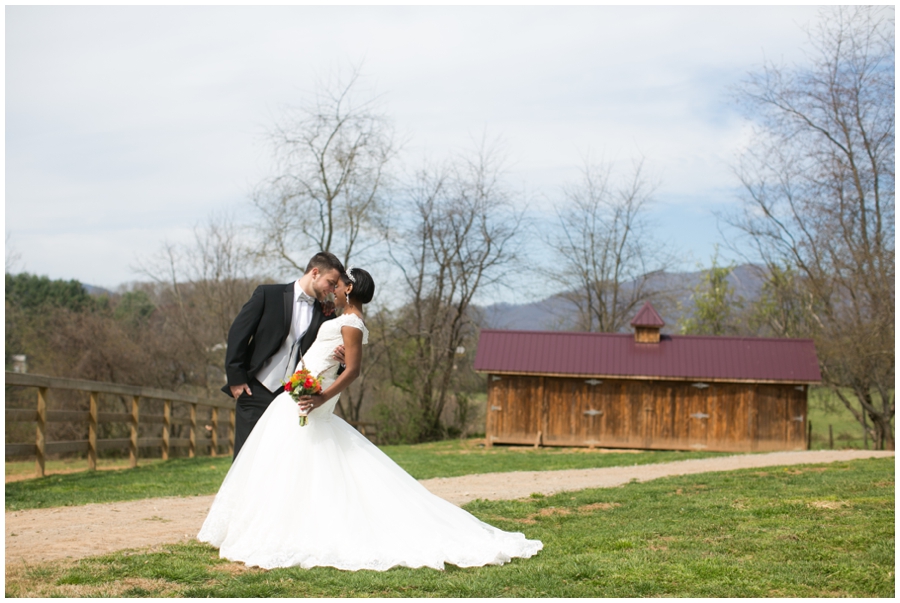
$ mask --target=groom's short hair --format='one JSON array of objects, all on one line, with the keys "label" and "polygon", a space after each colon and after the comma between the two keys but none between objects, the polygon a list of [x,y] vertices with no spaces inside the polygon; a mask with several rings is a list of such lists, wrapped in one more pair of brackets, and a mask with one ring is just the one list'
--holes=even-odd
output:
[{"label": "groom's short hair", "polygon": [[313,268],[317,268],[323,273],[332,270],[336,270],[341,274],[345,273],[344,267],[340,260],[333,254],[329,252],[322,251],[314,255],[310,260],[306,268],[305,273],[309,273]]}]

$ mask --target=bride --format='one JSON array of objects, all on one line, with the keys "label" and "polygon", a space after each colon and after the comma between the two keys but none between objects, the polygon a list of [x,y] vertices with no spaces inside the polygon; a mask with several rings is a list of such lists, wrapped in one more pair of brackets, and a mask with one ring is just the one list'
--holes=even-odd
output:
[{"label": "bride", "polygon": [[[226,476],[197,538],[219,548],[221,557],[263,568],[328,566],[346,570],[386,570],[395,566],[443,568],[446,562],[462,567],[502,564],[514,557],[529,558],[543,548],[541,542],[494,528],[448,502],[432,494],[354,428],[332,413],[340,394],[359,374],[363,347],[369,334],[362,319],[362,305],[371,301],[376,286],[367,271],[351,267],[335,288],[335,306],[344,313],[324,324],[303,359],[307,370],[322,377],[323,393],[301,399],[300,408],[287,392],[276,397],[257,423]],[[340,343],[345,346],[346,370],[337,377],[338,363],[331,353]],[[309,411],[307,426],[299,426],[298,410]]]}]

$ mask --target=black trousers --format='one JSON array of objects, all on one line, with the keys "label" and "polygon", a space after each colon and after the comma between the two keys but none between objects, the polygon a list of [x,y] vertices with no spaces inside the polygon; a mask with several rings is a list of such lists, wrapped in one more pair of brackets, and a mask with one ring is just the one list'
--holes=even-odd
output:
[{"label": "black trousers", "polygon": [[236,457],[256,424],[277,394],[271,392],[262,384],[254,378],[250,380],[249,386],[253,395],[249,397],[244,391],[236,402],[234,459]]}]

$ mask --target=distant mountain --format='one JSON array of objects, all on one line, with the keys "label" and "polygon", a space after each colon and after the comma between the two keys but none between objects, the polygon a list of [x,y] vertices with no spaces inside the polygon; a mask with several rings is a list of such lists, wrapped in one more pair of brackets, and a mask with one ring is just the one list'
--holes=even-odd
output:
[{"label": "distant mountain", "polygon": [[[574,328],[574,307],[561,295],[555,295],[536,302],[521,304],[498,303],[481,308],[487,328],[513,330],[570,330]],[[704,271],[671,273],[661,272],[651,276],[648,285],[649,290],[660,293],[660,301],[654,301],[654,306],[666,323],[663,332],[673,332],[682,316],[691,309],[691,293],[702,280]],[[762,289],[763,281],[760,267],[748,264],[736,266],[728,278],[729,282],[734,289],[735,296],[749,302],[758,298]],[[633,284],[625,283],[626,291]]]}]

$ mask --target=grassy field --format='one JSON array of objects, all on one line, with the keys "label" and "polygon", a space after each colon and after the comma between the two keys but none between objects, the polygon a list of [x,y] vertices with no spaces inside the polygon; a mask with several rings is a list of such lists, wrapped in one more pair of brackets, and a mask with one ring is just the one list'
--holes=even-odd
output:
[{"label": "grassy field", "polygon": [[444,571],[398,568],[385,572],[345,572],[328,568],[259,570],[219,559],[215,548],[195,543],[124,552],[68,563],[7,567],[5,596],[242,597],[865,597],[894,597],[894,458],[817,465],[749,470],[669,478],[605,489],[592,489],[518,501],[475,501],[464,507],[480,518],[505,530],[518,531],[544,542],[544,550],[530,560],[515,560],[506,566],[465,569],[449,567]]},{"label": "grassy field", "polygon": [[452,440],[412,446],[382,446],[382,450],[417,479],[427,479],[435,477],[449,477],[490,472],[533,471],[603,467],[665,462],[724,455],[729,453],[682,451],[617,451],[613,449],[559,448],[534,448],[530,446],[497,446],[485,449],[482,438],[464,440]]},{"label": "grassy field", "polygon": [[[45,471],[46,475],[69,473],[88,470],[88,458],[67,458],[69,459],[49,460],[45,462]],[[27,461],[6,461],[5,466],[5,472],[7,480],[29,479],[34,477],[36,464],[34,460]],[[114,459],[99,459],[97,464],[99,470],[125,469],[130,466],[129,458],[116,458]],[[141,459],[141,464],[144,465],[162,462],[162,459],[157,458],[153,459]]]},{"label": "grassy field", "polygon": [[[861,449],[865,448],[864,434],[862,427],[839,399],[827,389],[819,387],[810,389],[808,403],[808,419],[813,425],[811,449],[829,449],[829,426],[832,427],[834,449],[843,449],[850,448]],[[874,447],[870,438],[867,445],[870,449]]]},{"label": "grassy field", "polygon": [[[6,510],[64,506],[168,496],[185,496],[215,494],[231,464],[230,457],[199,457],[192,459],[175,459],[164,462],[144,462],[136,469],[67,473],[5,483]],[[714,456],[721,453],[685,452],[615,452],[570,448],[495,447],[485,450],[480,439],[448,441],[410,446],[391,446],[381,448],[416,479],[457,476],[476,473],[604,467],[662,462]],[[33,462],[28,465],[33,471]]]}]

